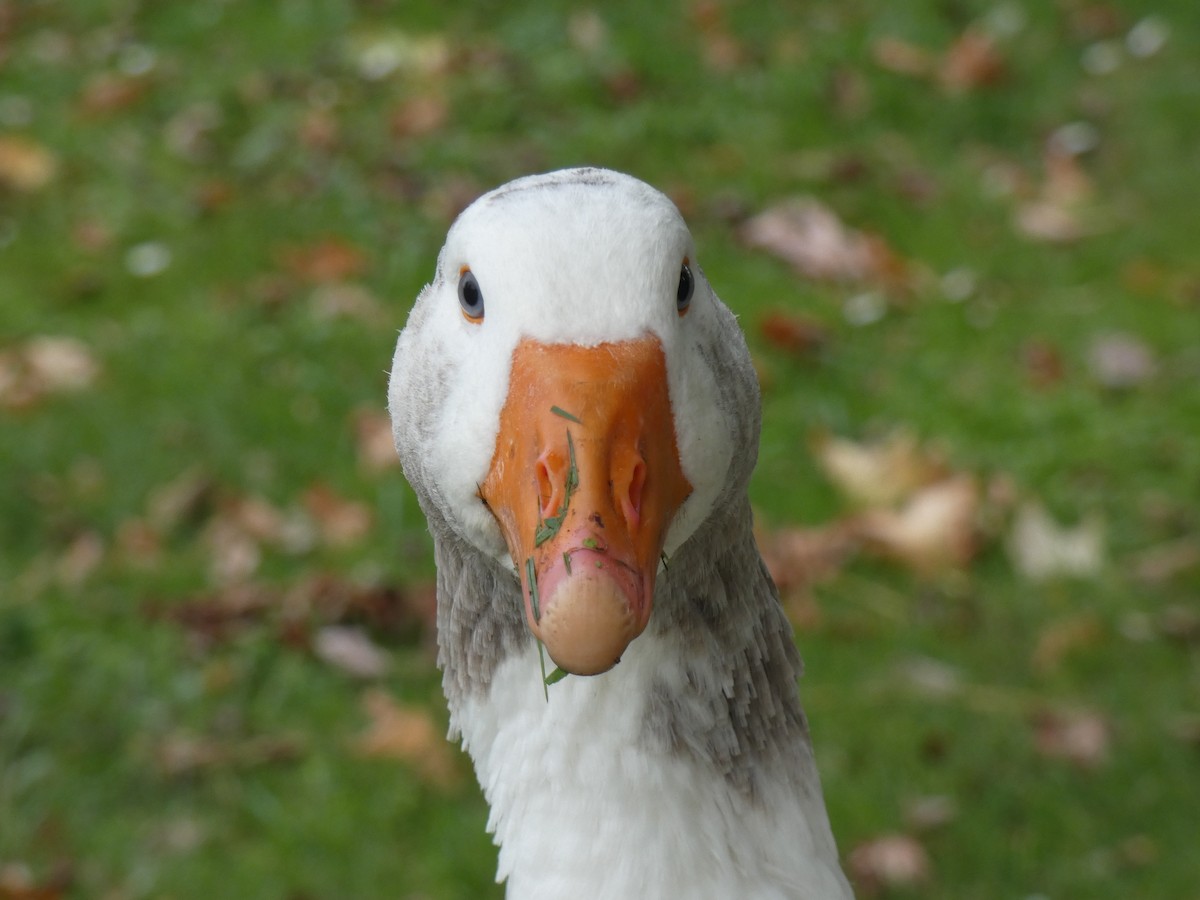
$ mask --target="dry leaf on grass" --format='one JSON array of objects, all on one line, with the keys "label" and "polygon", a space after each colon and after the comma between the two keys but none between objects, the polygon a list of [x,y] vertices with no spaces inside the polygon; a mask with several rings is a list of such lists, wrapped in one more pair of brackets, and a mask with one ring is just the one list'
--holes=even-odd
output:
[{"label": "dry leaf on grass", "polygon": [[1015,211],[1015,225],[1018,232],[1035,241],[1064,244],[1102,232],[1106,226],[1094,200],[1094,191],[1091,180],[1083,170],[1074,154],[1059,151],[1052,146],[1044,156],[1045,177],[1037,195],[1021,203]]},{"label": "dry leaf on grass", "polygon": [[288,273],[305,281],[318,284],[343,281],[361,275],[367,267],[367,259],[363,250],[345,239],[337,237],[328,237],[308,244],[286,246],[279,249],[276,254],[281,267]]},{"label": "dry leaf on grass", "polygon": [[1051,759],[1064,760],[1084,769],[1095,769],[1108,760],[1112,737],[1111,723],[1102,714],[1088,710],[1070,710],[1066,711],[1047,711],[1035,716],[1033,723],[1035,747],[1040,754]]},{"label": "dry leaf on grass", "polygon": [[852,529],[834,522],[831,526],[811,528],[785,528],[770,532],[760,532],[756,535],[764,561],[773,579],[782,593],[795,588],[804,588],[833,577],[857,548],[857,540]]},{"label": "dry leaf on grass", "polygon": [[0,408],[25,409],[35,405],[49,395],[82,391],[91,387],[99,376],[100,367],[88,346],[78,339],[59,336],[35,336],[14,347],[0,351]]},{"label": "dry leaf on grass", "polygon": [[857,532],[863,539],[867,548],[899,561],[917,573],[928,575],[965,567],[977,550],[977,520],[980,507],[980,492],[975,477],[968,475],[955,475],[923,487],[914,493],[897,509],[875,509],[866,511],[859,517]]},{"label": "dry leaf on grass", "polygon": [[1098,517],[1090,516],[1074,528],[1059,526],[1038,502],[1026,502],[1019,507],[1008,541],[1009,555],[1017,571],[1026,577],[1036,581],[1063,575],[1078,577],[1096,577],[1103,566],[1104,525]]},{"label": "dry leaf on grass", "polygon": [[396,452],[390,417],[383,410],[369,409],[360,409],[353,414],[353,427],[356,439],[357,456],[360,469],[367,474],[376,474],[399,467],[399,459]]},{"label": "dry leaf on grass", "polygon": [[1065,658],[1076,651],[1095,647],[1104,637],[1105,632],[1098,617],[1089,613],[1056,620],[1046,626],[1039,632],[1031,662],[1034,670],[1040,674],[1050,674],[1058,670]]},{"label": "dry leaf on grass", "polygon": [[167,776],[180,777],[216,768],[246,768],[296,760],[304,754],[304,741],[296,736],[273,736],[226,740],[180,732],[166,736],[155,748],[154,757],[159,770]]},{"label": "dry leaf on grass", "polygon": [[314,651],[319,659],[342,672],[355,678],[371,680],[382,677],[390,667],[390,660],[387,654],[373,642],[364,630],[356,627],[330,625],[318,630],[314,643]]},{"label": "dry leaf on grass", "polygon": [[946,51],[940,62],[937,73],[940,84],[949,94],[962,94],[1001,83],[1007,73],[1007,65],[993,37],[978,28],[967,28]]},{"label": "dry leaf on grass", "polygon": [[882,69],[898,74],[917,77],[923,77],[935,70],[935,59],[930,52],[919,46],[892,36],[884,36],[874,40],[871,45],[871,53],[874,60]]},{"label": "dry leaf on grass", "polygon": [[907,265],[880,237],[856,230],[844,224],[832,210],[809,196],[786,200],[767,209],[745,222],[739,230],[740,239],[750,248],[764,250],[792,266],[800,275],[814,280],[879,284],[890,287],[902,287],[907,278]]},{"label": "dry leaf on grass", "polygon": [[369,533],[373,523],[372,512],[366,504],[344,498],[325,485],[317,484],[304,491],[303,504],[317,526],[323,542],[329,546],[342,547],[359,542]]},{"label": "dry leaf on grass", "polygon": [[449,787],[458,781],[459,773],[455,757],[444,735],[445,730],[435,723],[431,714],[424,708],[400,705],[385,690],[374,688],[366,691],[362,698],[362,705],[370,720],[367,728],[354,742],[355,751],[363,757],[401,760],[411,766],[424,781],[440,787]]},{"label": "dry leaf on grass", "polygon": [[1132,562],[1132,571],[1137,579],[1147,584],[1160,584],[1189,571],[1200,568],[1200,536],[1187,536],[1176,540],[1149,548],[1136,556]]},{"label": "dry leaf on grass", "polygon": [[1134,388],[1152,378],[1157,373],[1157,364],[1150,348],[1144,341],[1130,334],[1116,333],[1096,336],[1089,345],[1087,356],[1089,370],[1094,381],[1102,387],[1115,390]]},{"label": "dry leaf on grass", "polygon": [[816,461],[831,483],[855,505],[863,507],[888,507],[900,502],[918,489],[933,483],[946,476],[948,470],[942,455],[921,447],[914,435],[899,430],[874,443],[861,443],[823,433],[817,433],[809,443]]},{"label": "dry leaf on grass", "polygon": [[860,844],[851,851],[847,859],[849,873],[858,890],[864,895],[871,896],[894,889],[911,889],[927,882],[931,874],[931,863],[927,852],[917,838],[904,834],[887,834]]},{"label": "dry leaf on grass", "polygon": [[759,325],[760,332],[767,343],[776,348],[797,357],[813,357],[826,347],[829,340],[829,330],[823,323],[805,316],[775,310],[766,314]]},{"label": "dry leaf on grass", "polygon": [[41,880],[35,878],[33,871],[29,866],[15,862],[0,863],[0,900],[60,900],[66,896],[73,880],[73,874],[69,864],[65,864],[62,869]]},{"label": "dry leaf on grass", "polygon": [[24,193],[29,193],[42,189],[52,181],[59,169],[55,155],[45,147],[31,139],[15,136],[0,136],[0,187]]}]

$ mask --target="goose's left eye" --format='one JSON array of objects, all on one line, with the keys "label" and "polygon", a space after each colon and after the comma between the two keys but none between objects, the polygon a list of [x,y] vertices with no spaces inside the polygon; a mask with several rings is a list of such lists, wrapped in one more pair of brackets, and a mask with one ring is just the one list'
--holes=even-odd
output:
[{"label": "goose's left eye", "polygon": [[472,322],[482,321],[484,314],[484,298],[476,277],[467,269],[462,270],[458,287],[458,294],[463,314]]},{"label": "goose's left eye", "polygon": [[684,314],[689,308],[694,290],[694,278],[686,260],[681,268],[680,277],[677,290],[677,310],[680,315]]}]

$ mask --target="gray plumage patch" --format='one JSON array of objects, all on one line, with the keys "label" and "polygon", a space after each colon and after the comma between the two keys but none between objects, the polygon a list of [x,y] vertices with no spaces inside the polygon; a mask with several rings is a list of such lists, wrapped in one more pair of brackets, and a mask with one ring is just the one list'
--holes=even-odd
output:
[{"label": "gray plumage patch", "polygon": [[796,683],[803,667],[774,586],[754,545],[748,501],[744,500],[713,516],[675,557],[670,573],[660,576],[651,626],[660,639],[677,644],[679,658],[686,661],[686,685],[655,682],[645,702],[643,739],[649,744],[717,772],[748,801],[760,797],[763,783],[778,785],[780,776],[799,791],[811,792],[806,773],[811,771],[812,752]]}]

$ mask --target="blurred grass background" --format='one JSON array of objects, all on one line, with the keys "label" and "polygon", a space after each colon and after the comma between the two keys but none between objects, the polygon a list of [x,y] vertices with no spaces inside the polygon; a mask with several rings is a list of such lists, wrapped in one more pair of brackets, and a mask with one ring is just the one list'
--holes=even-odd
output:
[{"label": "blurred grass background", "polygon": [[[847,511],[809,447],[817,430],[862,439],[903,427],[1002,496],[968,565],[932,576],[861,557],[805,591],[797,618],[808,671],[803,685],[833,825],[844,855],[897,834],[919,871],[912,882],[861,855],[855,870],[862,894],[959,898],[1196,897],[1196,812],[1200,807],[1200,298],[1196,198],[1200,143],[1200,21],[1192,2],[750,2],[473,4],[216,0],[198,4],[97,0],[0,1],[0,897],[498,897],[484,807],[465,760],[441,745],[445,714],[431,648],[429,542],[412,495],[377,443],[391,348],[455,213],[481,191],[524,173],[583,163],[624,169],[668,191],[690,219],[707,276],[745,325],[764,383],[765,427],[753,498],[767,532],[832,522]],[[795,195],[815,197],[849,226],[872,234],[903,273],[902,286],[807,279],[737,237],[746,218]],[[1014,506],[1034,500],[1061,522],[1102,522],[1101,556],[1074,575],[1029,576],[1007,548]],[[383,659],[342,661],[321,642],[331,628],[365,628]],[[815,340],[789,344],[768,323],[779,316]],[[1112,336],[1134,363],[1113,375]]]}]

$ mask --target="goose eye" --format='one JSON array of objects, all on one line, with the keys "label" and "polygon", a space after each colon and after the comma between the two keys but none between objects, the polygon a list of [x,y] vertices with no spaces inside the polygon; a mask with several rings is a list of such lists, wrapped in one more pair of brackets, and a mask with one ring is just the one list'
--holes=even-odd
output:
[{"label": "goose eye", "polygon": [[694,290],[694,279],[689,266],[686,261],[681,268],[680,277],[677,290],[677,310],[681,315],[688,310]]},{"label": "goose eye", "polygon": [[464,269],[461,274],[458,289],[458,294],[461,308],[464,315],[473,322],[481,321],[484,316],[484,301],[481,289],[475,276],[468,269]]}]

